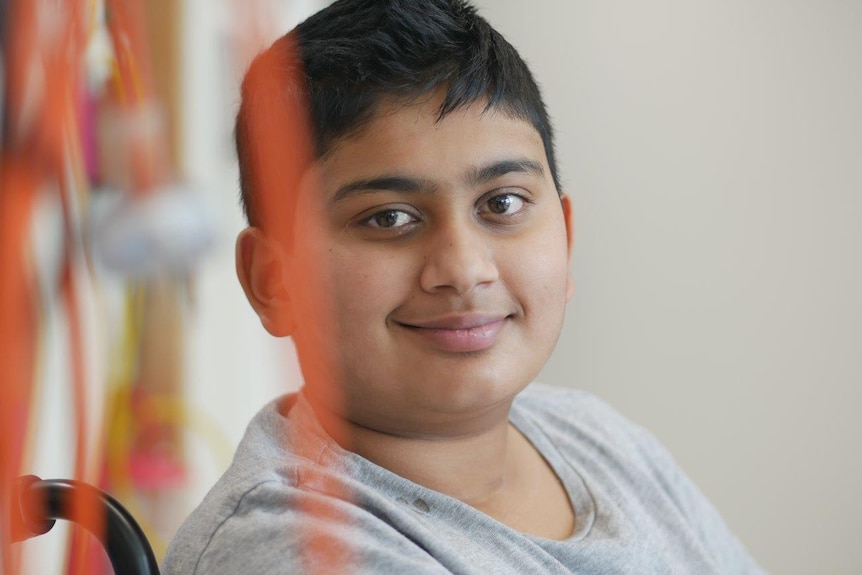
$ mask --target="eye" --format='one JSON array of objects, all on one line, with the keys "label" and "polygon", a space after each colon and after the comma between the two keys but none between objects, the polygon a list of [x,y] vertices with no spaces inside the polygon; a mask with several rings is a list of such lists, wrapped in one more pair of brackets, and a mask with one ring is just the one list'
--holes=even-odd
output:
[{"label": "eye", "polygon": [[480,210],[489,212],[495,215],[515,215],[525,208],[526,200],[522,197],[513,193],[503,193],[489,198],[485,203],[485,208]]},{"label": "eye", "polygon": [[364,220],[364,224],[376,229],[396,229],[419,221],[412,215],[402,210],[388,209],[376,213]]}]

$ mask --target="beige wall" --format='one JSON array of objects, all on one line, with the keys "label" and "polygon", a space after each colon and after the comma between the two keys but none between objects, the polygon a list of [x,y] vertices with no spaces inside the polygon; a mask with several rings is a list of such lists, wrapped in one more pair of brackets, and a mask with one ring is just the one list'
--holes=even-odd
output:
[{"label": "beige wall", "polygon": [[541,377],[549,382],[592,390],[659,435],[765,567],[782,574],[862,574],[862,464],[860,458],[862,430],[862,210],[862,2],[833,0],[612,0],[480,0],[481,11],[522,51],[542,85],[557,128],[562,175],[576,206],[575,293],[558,350]]}]

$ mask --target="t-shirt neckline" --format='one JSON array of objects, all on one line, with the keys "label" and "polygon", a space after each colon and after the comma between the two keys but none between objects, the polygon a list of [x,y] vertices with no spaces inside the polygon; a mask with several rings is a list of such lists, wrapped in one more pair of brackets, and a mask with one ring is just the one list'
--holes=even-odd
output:
[{"label": "t-shirt neckline", "polygon": [[533,446],[548,463],[565,489],[575,515],[575,524],[570,536],[562,540],[555,540],[528,534],[523,534],[536,541],[557,543],[572,542],[584,539],[591,530],[596,518],[596,508],[595,501],[586,483],[581,475],[573,465],[564,458],[556,445],[542,429],[540,423],[521,409],[520,397],[515,399],[510,411],[509,421]]}]

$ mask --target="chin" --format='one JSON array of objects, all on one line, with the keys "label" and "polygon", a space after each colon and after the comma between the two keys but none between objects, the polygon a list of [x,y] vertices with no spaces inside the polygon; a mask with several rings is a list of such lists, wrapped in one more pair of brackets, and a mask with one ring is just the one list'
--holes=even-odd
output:
[{"label": "chin", "polygon": [[514,373],[510,370],[494,370],[489,373],[476,372],[472,370],[463,370],[439,381],[432,389],[432,393],[425,393],[429,387],[420,392],[423,402],[441,412],[464,415],[477,415],[509,404],[513,398],[529,384],[532,379],[526,374]]}]

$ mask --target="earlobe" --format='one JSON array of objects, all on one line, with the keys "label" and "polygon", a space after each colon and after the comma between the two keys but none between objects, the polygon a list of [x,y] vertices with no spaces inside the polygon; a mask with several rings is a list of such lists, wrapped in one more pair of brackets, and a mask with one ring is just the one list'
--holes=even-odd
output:
[{"label": "earlobe", "polygon": [[249,302],[259,317],[265,329],[273,335],[279,337],[291,335],[295,327],[289,294],[284,282],[285,272],[284,253],[259,229],[252,226],[242,231],[237,238],[235,255],[236,259],[236,271],[244,292]]},{"label": "earlobe", "polygon": [[562,193],[560,197],[564,216],[566,230],[569,258],[571,258],[573,243],[573,210],[570,199],[567,194]]},{"label": "earlobe", "polygon": [[[569,261],[571,261],[574,237],[573,226],[573,210],[570,199],[564,192],[561,196],[561,200],[565,223],[567,240],[567,252]],[[574,284],[570,271],[567,280],[566,300],[570,299],[574,293]]]}]

